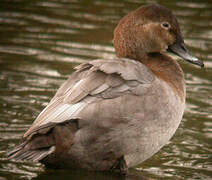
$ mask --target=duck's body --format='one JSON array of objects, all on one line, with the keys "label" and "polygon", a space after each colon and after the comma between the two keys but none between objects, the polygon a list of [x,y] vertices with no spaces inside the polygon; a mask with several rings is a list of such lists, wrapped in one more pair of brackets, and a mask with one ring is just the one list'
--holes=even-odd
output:
[{"label": "duck's body", "polygon": [[[31,127],[24,135],[25,141],[9,154],[10,157],[19,160],[27,160],[40,161],[52,167],[71,168],[82,168],[92,170],[108,170],[116,168],[123,170],[137,165],[150,157],[166,144],[173,135],[179,125],[183,115],[185,104],[185,87],[183,73],[178,63],[164,54],[166,48],[181,38],[178,33],[175,38],[170,38],[169,41],[165,38],[161,38],[164,42],[157,46],[152,39],[149,43],[153,45],[146,44],[149,37],[147,30],[143,30],[142,34],[145,37],[140,43],[133,39],[137,32],[137,38],[141,31],[136,30],[131,37],[127,31],[122,32],[125,27],[131,30],[136,25],[140,26],[141,21],[135,21],[135,14],[143,14],[142,21],[147,26],[156,26],[153,21],[146,23],[148,14],[146,14],[147,9],[152,8],[166,10],[160,17],[160,22],[164,20],[163,17],[168,14],[169,24],[178,26],[176,19],[170,21],[170,12],[166,9],[157,5],[152,5],[141,8],[125,17],[116,29],[114,42],[117,54],[120,58],[112,60],[97,60],[82,64],[76,68],[78,69],[58,91],[47,107],[40,114]],[[180,33],[179,28],[176,26],[173,32]],[[125,26],[125,20],[130,22]],[[134,42],[131,46],[129,40]],[[135,23],[131,23],[133,17]],[[135,48],[141,48],[141,52]],[[126,38],[124,33],[127,33]]]}]

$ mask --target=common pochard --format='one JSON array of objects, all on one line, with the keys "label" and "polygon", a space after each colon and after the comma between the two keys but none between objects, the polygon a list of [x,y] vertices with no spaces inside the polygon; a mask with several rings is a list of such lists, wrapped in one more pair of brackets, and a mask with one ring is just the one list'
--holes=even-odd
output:
[{"label": "common pochard", "polygon": [[160,150],[170,139],[174,134],[180,123],[184,112],[186,91],[183,72],[178,63],[167,54],[168,51],[177,55],[189,62],[203,67],[203,63],[189,53],[185,46],[176,17],[166,8],[157,4],[152,4],[141,7],[122,18],[114,31],[114,45],[117,56],[115,59],[99,59],[84,63],[76,67],[76,70],[66,82],[60,87],[56,94],[47,106],[40,114],[29,129],[23,136],[23,143],[7,154],[10,159],[21,160],[40,161],[49,167],[60,168],[80,168],[89,170],[102,171],[117,169],[122,172],[126,172],[128,168],[138,165]]}]

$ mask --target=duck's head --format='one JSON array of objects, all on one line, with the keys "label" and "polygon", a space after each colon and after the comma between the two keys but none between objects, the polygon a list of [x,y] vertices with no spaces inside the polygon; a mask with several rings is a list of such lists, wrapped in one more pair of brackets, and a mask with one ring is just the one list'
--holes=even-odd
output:
[{"label": "duck's head", "polygon": [[158,53],[163,54],[168,51],[178,55],[188,62],[198,65],[202,67],[204,66],[203,62],[199,60],[195,57],[191,55],[185,46],[177,20],[170,10],[160,5],[154,4],[151,5],[143,6],[136,10],[130,13],[120,20],[120,21],[114,32],[114,46],[118,57],[123,57],[135,59],[140,60],[147,58],[149,54]]}]

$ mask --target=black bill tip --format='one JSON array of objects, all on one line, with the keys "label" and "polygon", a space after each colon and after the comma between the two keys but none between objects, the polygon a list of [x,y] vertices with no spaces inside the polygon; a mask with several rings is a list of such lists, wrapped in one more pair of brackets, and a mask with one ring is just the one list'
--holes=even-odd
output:
[{"label": "black bill tip", "polygon": [[202,69],[204,67],[204,63],[197,58],[193,56],[193,59],[192,60],[188,59],[184,59],[190,63],[195,64],[201,67]]}]

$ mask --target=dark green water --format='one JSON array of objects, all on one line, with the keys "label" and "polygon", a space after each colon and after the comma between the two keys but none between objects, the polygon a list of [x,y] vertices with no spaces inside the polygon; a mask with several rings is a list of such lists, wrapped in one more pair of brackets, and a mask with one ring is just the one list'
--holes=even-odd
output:
[{"label": "dark green water", "polygon": [[0,178],[13,179],[34,179],[38,180],[47,179],[77,179],[112,180],[123,179],[116,174],[62,171],[45,170],[41,164],[21,163],[9,161],[4,157],[4,153],[19,143],[21,137],[39,113],[47,104],[61,84],[72,72],[74,67],[79,63],[98,58],[111,58],[115,57],[112,41],[114,28],[122,16],[148,2],[157,2],[171,9],[178,17],[185,40],[192,53],[204,61],[206,68],[202,69],[186,63],[181,63],[186,76],[187,90],[187,106],[182,123],[176,133],[167,146],[154,156],[139,166],[136,171],[132,169],[131,173],[155,179],[169,179],[174,180],[178,179],[199,180],[212,179],[212,4],[212,0],[187,1],[183,0],[173,1],[153,0],[149,1],[135,0],[104,0],[0,0],[0,7]]}]

